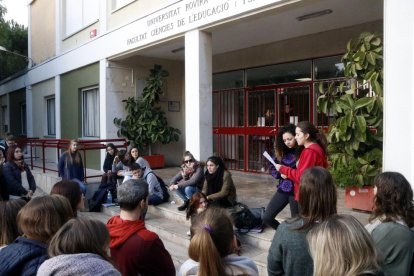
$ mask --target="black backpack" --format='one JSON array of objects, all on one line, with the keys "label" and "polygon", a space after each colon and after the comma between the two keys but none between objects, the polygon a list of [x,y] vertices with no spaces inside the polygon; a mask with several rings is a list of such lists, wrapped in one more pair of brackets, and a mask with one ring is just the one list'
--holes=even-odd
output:
[{"label": "black backpack", "polygon": [[161,178],[152,171],[146,175],[145,179],[146,181],[147,176],[151,173],[155,175],[160,185],[163,195],[163,202],[169,202],[169,200],[170,196],[166,185],[162,178]]}]

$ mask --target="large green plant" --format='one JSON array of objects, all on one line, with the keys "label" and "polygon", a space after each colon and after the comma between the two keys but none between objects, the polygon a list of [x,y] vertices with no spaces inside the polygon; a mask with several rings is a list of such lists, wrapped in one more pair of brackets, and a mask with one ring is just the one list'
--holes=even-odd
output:
[{"label": "large green plant", "polygon": [[331,120],[327,136],[329,144],[328,148],[330,156],[331,168],[336,182],[342,186],[361,185],[371,185],[373,179],[382,169],[383,108],[383,51],[382,36],[369,33],[362,33],[356,42],[348,41],[347,48],[342,60],[345,66],[344,74],[349,80],[341,82],[320,83],[319,87],[320,95],[318,99],[318,110],[330,116]]},{"label": "large green plant", "polygon": [[157,104],[159,103],[165,78],[170,74],[159,65],[154,65],[154,68],[150,70],[150,74],[146,81],[147,81],[146,87],[143,90],[142,98],[129,97],[127,100],[123,100],[126,104],[126,111],[127,115],[125,119],[119,118],[114,118],[113,122],[119,128],[117,133],[119,137],[125,137],[131,141],[141,150],[148,148],[150,155],[151,153],[151,144],[158,143],[166,144],[179,140],[180,130],[175,128],[169,127],[165,114]]}]

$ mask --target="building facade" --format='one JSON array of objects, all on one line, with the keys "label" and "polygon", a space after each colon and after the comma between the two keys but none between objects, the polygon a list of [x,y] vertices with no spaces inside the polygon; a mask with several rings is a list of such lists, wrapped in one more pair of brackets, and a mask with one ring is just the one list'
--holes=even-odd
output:
[{"label": "building facade", "polygon": [[[271,144],[271,137],[284,123],[309,120],[320,126],[327,125],[315,110],[318,82],[342,77],[340,58],[349,39],[355,39],[363,32],[385,33],[385,54],[398,56],[391,60],[385,56],[386,71],[385,95],[387,99],[387,88],[399,78],[386,69],[393,68],[395,60],[402,62],[396,41],[387,41],[400,27],[400,20],[410,17],[409,11],[412,5],[409,1],[355,0],[214,0],[54,0],[29,0],[29,55],[36,63],[25,75],[0,85],[2,130],[34,137],[101,139],[116,137],[116,128],[113,123],[113,118],[126,116],[122,100],[132,96],[140,96],[150,69],[155,64],[160,64],[170,73],[160,105],[166,113],[170,125],[181,130],[182,134],[179,142],[155,146],[155,152],[165,153],[167,165],[179,164],[183,151],[189,150],[202,160],[215,152],[224,156],[234,170],[261,171],[264,165],[259,153]],[[403,168],[395,166],[392,159],[398,156],[391,140],[395,138],[395,116],[390,110],[385,120],[384,163],[386,168],[401,171],[413,182],[414,154],[413,141]],[[399,105],[398,100],[393,97],[392,107],[385,103],[385,112]],[[102,156],[95,161],[90,167],[100,167]],[[414,131],[411,126],[409,134],[414,141]],[[413,30],[412,24],[406,24],[407,31]],[[407,101],[412,104],[414,99],[410,96]],[[409,35],[403,40],[412,42]],[[412,47],[408,51],[412,57]]]}]

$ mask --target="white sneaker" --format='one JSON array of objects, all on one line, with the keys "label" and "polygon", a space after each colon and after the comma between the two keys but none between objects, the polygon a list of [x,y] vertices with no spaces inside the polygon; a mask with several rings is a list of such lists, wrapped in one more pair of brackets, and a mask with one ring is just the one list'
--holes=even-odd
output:
[{"label": "white sneaker", "polygon": [[191,236],[191,232],[189,231],[188,230],[186,234],[188,235],[186,236]]}]

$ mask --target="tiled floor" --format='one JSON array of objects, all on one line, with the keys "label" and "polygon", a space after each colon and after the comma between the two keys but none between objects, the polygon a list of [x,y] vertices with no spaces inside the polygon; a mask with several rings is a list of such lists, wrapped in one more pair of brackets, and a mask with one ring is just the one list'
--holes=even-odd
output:
[{"label": "tiled floor", "polygon": [[[231,171],[232,175],[237,191],[238,200],[252,208],[257,207],[266,207],[276,190],[276,181],[268,174],[250,173],[246,173],[238,171]],[[341,213],[351,214],[359,220],[365,225],[368,221],[370,214],[366,212],[350,209],[345,206],[345,201],[344,197],[345,193],[343,189],[338,188],[338,212]],[[169,167],[171,168],[158,169],[154,171],[168,184],[171,178],[178,172],[179,168],[177,167]],[[290,216],[289,205],[278,215],[279,220],[284,220]],[[100,175],[99,171],[87,169],[87,175]],[[95,183],[100,181],[100,178],[90,178],[87,183]],[[46,167],[56,168],[56,164],[50,163],[46,163]],[[36,163],[42,164],[39,159]],[[48,171],[48,173],[56,173],[54,172]]]}]

